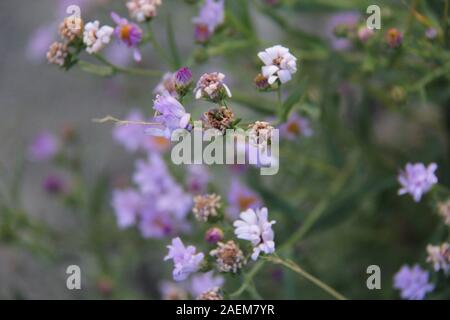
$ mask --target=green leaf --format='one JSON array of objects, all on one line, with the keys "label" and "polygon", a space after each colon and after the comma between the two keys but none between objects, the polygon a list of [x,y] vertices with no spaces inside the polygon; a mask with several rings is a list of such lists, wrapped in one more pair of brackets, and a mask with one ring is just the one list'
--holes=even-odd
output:
[{"label": "green leaf", "polygon": [[294,106],[301,101],[306,97],[306,80],[303,80],[297,88],[288,98],[284,103],[282,107],[282,112],[280,121],[284,123],[287,119],[289,114]]},{"label": "green leaf", "polygon": [[104,77],[112,76],[114,73],[114,69],[110,66],[101,66],[93,64],[83,61],[79,61],[79,64],[82,70],[88,73]]}]

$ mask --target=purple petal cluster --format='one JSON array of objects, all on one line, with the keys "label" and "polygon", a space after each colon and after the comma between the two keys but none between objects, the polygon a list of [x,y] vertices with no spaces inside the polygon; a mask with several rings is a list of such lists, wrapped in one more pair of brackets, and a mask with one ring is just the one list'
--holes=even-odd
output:
[{"label": "purple petal cluster", "polygon": [[394,288],[399,289],[402,299],[415,300],[423,300],[427,293],[434,291],[434,285],[429,283],[429,273],[417,265],[411,267],[404,265],[394,277]]},{"label": "purple petal cluster", "polygon": [[403,171],[401,171],[398,177],[398,180],[402,187],[398,192],[399,195],[403,195],[409,193],[413,197],[414,201],[419,202],[424,194],[428,192],[432,187],[432,186],[438,182],[435,172],[437,170],[437,166],[435,163],[431,163],[428,167],[421,163],[412,164],[408,163]]},{"label": "purple petal cluster", "polygon": [[196,253],[196,248],[193,246],[185,246],[179,237],[172,240],[172,244],[168,246],[169,251],[167,256],[163,260],[173,260],[174,266],[173,275],[174,281],[183,281],[187,279],[189,275],[198,271],[200,267],[200,265],[204,258],[204,253]]}]

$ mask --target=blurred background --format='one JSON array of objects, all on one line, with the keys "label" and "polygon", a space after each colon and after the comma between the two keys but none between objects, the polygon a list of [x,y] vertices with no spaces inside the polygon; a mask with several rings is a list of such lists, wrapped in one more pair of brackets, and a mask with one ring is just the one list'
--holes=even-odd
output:
[{"label": "blurred background", "polygon": [[[252,169],[237,175],[254,189],[277,218],[276,237],[280,244],[303,224],[309,213],[320,211],[321,217],[304,239],[293,245],[286,255],[347,296],[356,299],[380,299],[399,298],[392,286],[392,278],[403,264],[426,263],[426,245],[448,239],[448,228],[436,212],[437,203],[448,198],[450,110],[449,71],[437,77],[434,71],[445,65],[448,71],[449,52],[448,38],[444,44],[427,40],[424,35],[427,30],[408,9],[415,4],[418,11],[439,24],[444,1],[288,1],[273,6],[270,1],[248,1],[253,31],[263,42],[228,51],[214,43],[219,54],[200,59],[204,51],[195,41],[192,20],[199,8],[180,0],[163,0],[158,16],[152,23],[156,37],[164,48],[168,47],[167,22],[170,16],[182,61],[195,52],[197,60],[192,68],[197,79],[203,72],[220,70],[227,75],[227,83],[235,94],[235,112],[247,122],[274,116],[257,105],[268,96],[256,91],[252,82],[258,71],[256,53],[271,45],[284,44],[299,57],[299,74],[284,92],[284,99],[307,78],[305,99],[294,108],[308,118],[314,131],[312,138],[282,143],[280,173],[274,177],[262,178]],[[169,240],[144,239],[136,230],[119,230],[110,204],[112,188],[128,179],[133,170],[135,158],[113,141],[112,126],[95,124],[90,120],[110,114],[122,118],[133,108],[139,108],[151,116],[153,90],[161,79],[120,75],[109,78],[101,78],[76,68],[66,72],[47,64],[45,57],[48,46],[57,38],[57,26],[65,16],[66,5],[79,3],[84,21],[98,20],[113,25],[109,15],[112,10],[128,16],[123,1],[94,0],[86,1],[41,0],[37,1],[7,1],[0,1],[0,34],[2,38],[0,68],[0,179],[2,190],[0,221],[0,299],[89,299],[118,298],[160,299],[160,282],[170,278],[170,266],[162,261]],[[36,135],[43,130],[52,132],[62,139],[76,137],[73,150],[82,184],[53,163],[36,164],[26,159],[27,147]],[[293,273],[267,264],[254,280],[262,297],[280,299],[327,298],[321,291]],[[440,188],[417,204],[408,196],[398,197],[397,175],[407,162],[437,163]],[[336,38],[333,29],[339,24],[364,17],[367,6],[376,3],[383,8],[383,27],[375,43],[369,48]],[[104,54],[116,64],[166,71],[174,71],[157,56],[151,47],[144,49],[141,65],[132,62],[129,52],[113,45]],[[76,193],[62,200],[48,193],[42,185],[48,176],[57,174],[83,189],[84,198]],[[386,51],[383,34],[390,26],[406,31],[403,52]],[[226,198],[229,185],[228,168],[213,168],[210,183]],[[66,287],[66,268],[74,263],[82,269],[82,291],[69,291]],[[366,286],[366,268],[374,263],[382,269],[382,290],[368,290]],[[219,35],[224,43],[246,39],[237,23]],[[432,298],[449,298],[448,278],[435,274],[440,289]],[[228,9],[239,22],[243,12],[241,0],[226,0]],[[227,290],[234,291],[241,281],[237,276],[227,279]],[[192,110],[198,117],[205,108],[201,102]],[[176,177],[182,175],[180,168],[172,168]]]}]

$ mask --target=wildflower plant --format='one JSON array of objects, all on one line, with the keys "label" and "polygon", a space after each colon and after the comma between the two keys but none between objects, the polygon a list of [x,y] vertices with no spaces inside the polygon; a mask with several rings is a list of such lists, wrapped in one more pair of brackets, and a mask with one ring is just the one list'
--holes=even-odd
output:
[{"label": "wildflower plant", "polygon": [[[46,162],[59,171],[47,175],[41,184],[43,190],[75,214],[88,249],[85,259],[96,266],[90,275],[100,296],[118,298],[141,297],[152,291],[151,298],[213,300],[247,298],[387,298],[417,299],[450,297],[448,275],[450,268],[449,234],[450,212],[448,141],[450,50],[449,1],[421,1],[413,5],[386,3],[381,30],[367,27],[364,6],[359,1],[330,2],[218,0],[178,1],[183,15],[189,15],[188,26],[173,18],[175,5],[166,0],[132,0],[119,4],[105,3],[85,16],[88,6],[81,6],[81,18],[65,17],[54,28],[55,37],[46,54],[48,62],[65,71],[79,70],[130,89],[127,105],[141,105],[114,116],[94,112],[96,130],[110,130],[105,124],[113,123],[111,140],[122,147],[118,152],[129,157],[117,174],[106,170],[95,176],[82,156],[84,144],[95,143],[95,136],[83,141],[81,132],[71,128],[55,134],[46,129],[34,137],[25,152],[29,166],[43,166]],[[195,135],[198,125],[219,137],[230,138],[230,130],[249,132],[250,140],[236,143],[236,156],[252,157],[263,148],[273,150],[275,132],[281,140],[279,154],[267,154],[279,164],[279,174],[268,177],[257,174],[265,159],[258,158],[253,166],[241,162],[230,165],[176,164],[170,160],[177,136]],[[46,241],[56,244],[59,234],[22,213],[13,187],[3,205],[7,218],[0,215],[0,240],[15,239],[14,227],[39,239],[40,234],[52,234]],[[383,290],[365,291],[363,275],[369,263],[382,266]],[[159,283],[143,293],[123,275],[135,273]],[[297,22],[298,16],[313,11],[321,14],[320,31]],[[124,65],[113,62],[107,54],[117,46],[128,60]],[[278,30],[270,37],[265,22]]]}]

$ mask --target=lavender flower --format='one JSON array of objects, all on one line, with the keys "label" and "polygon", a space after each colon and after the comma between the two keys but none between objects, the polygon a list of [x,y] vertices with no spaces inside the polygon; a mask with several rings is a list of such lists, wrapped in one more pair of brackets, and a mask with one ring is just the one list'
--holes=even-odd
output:
[{"label": "lavender flower", "polygon": [[176,238],[172,240],[172,244],[167,247],[169,251],[168,255],[163,260],[173,260],[174,264],[173,277],[175,281],[182,281],[187,279],[190,274],[198,271],[202,262],[204,258],[204,253],[196,253],[196,248],[192,246],[185,247],[183,243],[180,238]]},{"label": "lavender flower", "polygon": [[114,190],[113,195],[112,206],[114,209],[117,219],[118,226],[122,229],[127,228],[135,224],[137,220],[141,208],[142,208],[144,201],[141,194],[133,189],[130,188],[122,190]]},{"label": "lavender flower", "polygon": [[157,211],[153,206],[147,205],[141,212],[141,219],[139,223],[139,228],[143,237],[146,238],[161,239],[170,235],[173,234],[175,227],[175,222],[173,218],[165,212],[161,211]]},{"label": "lavender flower", "polygon": [[161,125],[153,126],[145,131],[148,135],[161,136],[169,138],[174,130],[179,129],[189,129],[191,114],[186,112],[186,111],[182,104],[168,93],[166,93],[157,96],[154,102],[154,109],[158,112],[158,116],[154,117],[154,121]]},{"label": "lavender flower", "polygon": [[296,64],[297,58],[290,54],[288,48],[282,47],[281,45],[278,45],[265,49],[265,51],[258,53],[258,57],[263,61],[264,65],[262,68],[262,75],[268,79],[268,84],[272,85],[278,80],[283,84],[291,80],[293,74],[297,72],[297,68]]},{"label": "lavender flower", "polygon": [[433,27],[426,29],[425,35],[427,39],[432,40],[436,38],[438,34],[438,32],[436,28],[431,28]]},{"label": "lavender flower", "polygon": [[216,244],[217,242],[222,241],[224,237],[224,233],[220,228],[214,227],[207,230],[205,235],[205,239],[208,243],[212,244]]},{"label": "lavender flower", "polygon": [[184,67],[180,69],[174,74],[174,82],[176,90],[177,93],[179,97],[184,97],[188,92],[192,84],[193,78],[192,73],[190,69],[186,67]]},{"label": "lavender flower", "polygon": [[27,151],[28,159],[32,161],[41,162],[47,161],[52,159],[59,151],[60,145],[58,140],[56,136],[51,133],[47,131],[43,131],[36,135],[29,146]]},{"label": "lavender flower", "polygon": [[176,283],[171,282],[167,281],[165,281],[161,283],[160,288],[161,296],[163,300],[187,300],[187,293],[184,287],[183,286]]},{"label": "lavender flower", "polygon": [[438,246],[428,245],[427,248],[428,257],[427,258],[427,262],[430,262],[432,264],[435,271],[443,270],[446,275],[450,270],[450,247],[449,243],[443,243]]},{"label": "lavender flower", "polygon": [[268,212],[267,208],[255,209],[257,210],[249,209],[246,211],[242,212],[240,216],[241,220],[236,220],[233,224],[235,228],[235,234],[237,238],[250,241],[254,247],[252,255],[252,258],[255,262],[262,251],[267,254],[275,253],[274,233],[272,227],[272,225],[276,223],[275,221],[268,221]]},{"label": "lavender flower", "polygon": [[[135,152],[141,150],[149,152],[162,152],[167,151],[170,146],[170,141],[164,137],[160,137],[150,136],[145,133],[145,128],[148,126],[137,124],[131,124],[127,125],[121,125],[114,128],[113,133],[113,138],[129,152]],[[127,121],[136,122],[143,122],[147,121],[139,110],[132,110],[126,118]]]},{"label": "lavender flower", "polygon": [[414,300],[423,300],[427,293],[434,291],[434,285],[429,283],[429,273],[422,269],[417,264],[410,268],[410,267],[405,265],[397,273],[394,278],[394,288],[395,288],[401,291],[401,296],[403,299]]},{"label": "lavender flower", "polygon": [[346,29],[350,29],[355,28],[360,18],[360,13],[353,11],[345,11],[347,12],[342,12],[332,15],[329,19],[326,26],[327,36],[331,43],[332,48],[337,51],[342,51],[349,50],[352,46],[351,41],[345,38],[337,37],[335,33],[336,29],[344,27]]},{"label": "lavender flower", "polygon": [[205,0],[204,4],[200,10],[199,15],[192,20],[195,25],[195,40],[202,43],[207,41],[212,35],[218,26],[222,25],[225,17],[224,12],[224,0]]},{"label": "lavender flower", "polygon": [[155,154],[149,154],[147,161],[139,160],[136,163],[136,169],[135,173],[133,177],[134,182],[138,185],[141,192],[147,195],[159,195],[162,193],[168,192],[175,186],[175,182],[169,173],[165,164],[163,160],[159,155]]},{"label": "lavender flower", "polygon": [[217,289],[221,288],[224,283],[224,279],[222,276],[218,276],[214,277],[214,275],[212,271],[206,273],[194,275],[191,280],[189,290],[193,297],[197,297],[205,292],[213,289]]},{"label": "lavender flower", "polygon": [[375,35],[374,31],[370,29],[366,26],[363,26],[358,29],[358,37],[361,42],[361,43],[365,43],[371,38]]},{"label": "lavender flower", "polygon": [[113,20],[117,25],[115,29],[114,33],[117,39],[118,39],[128,46],[129,48],[133,48],[133,56],[136,62],[141,61],[142,57],[140,52],[138,48],[138,44],[142,41],[142,37],[143,33],[141,29],[136,24],[128,22],[128,20],[119,16],[117,13],[113,12],[112,11],[111,16]]},{"label": "lavender flower", "polygon": [[308,119],[298,115],[297,113],[291,113],[286,123],[281,124],[279,127],[280,132],[280,136],[281,136],[289,140],[295,140],[302,136],[308,137],[312,136],[313,132],[311,128],[310,123]]},{"label": "lavender flower", "polygon": [[437,166],[434,162],[426,167],[421,163],[412,164],[408,163],[405,168],[405,170],[400,172],[398,180],[402,187],[397,194],[402,195],[409,193],[414,198],[415,202],[419,202],[424,194],[428,192],[432,187],[432,186],[438,182],[435,172],[437,170]]},{"label": "lavender flower", "polygon": [[237,219],[240,213],[248,209],[254,209],[262,207],[263,204],[261,199],[257,193],[240,183],[238,179],[233,179],[231,183],[228,195],[228,199],[229,205],[227,212],[232,219]]},{"label": "lavender flower", "polygon": [[175,76],[172,72],[168,72],[163,75],[163,76],[161,80],[155,88],[153,92],[154,94],[158,95],[162,95],[166,93],[166,92],[170,94],[172,96],[176,98],[177,97],[177,93],[175,85]]}]

